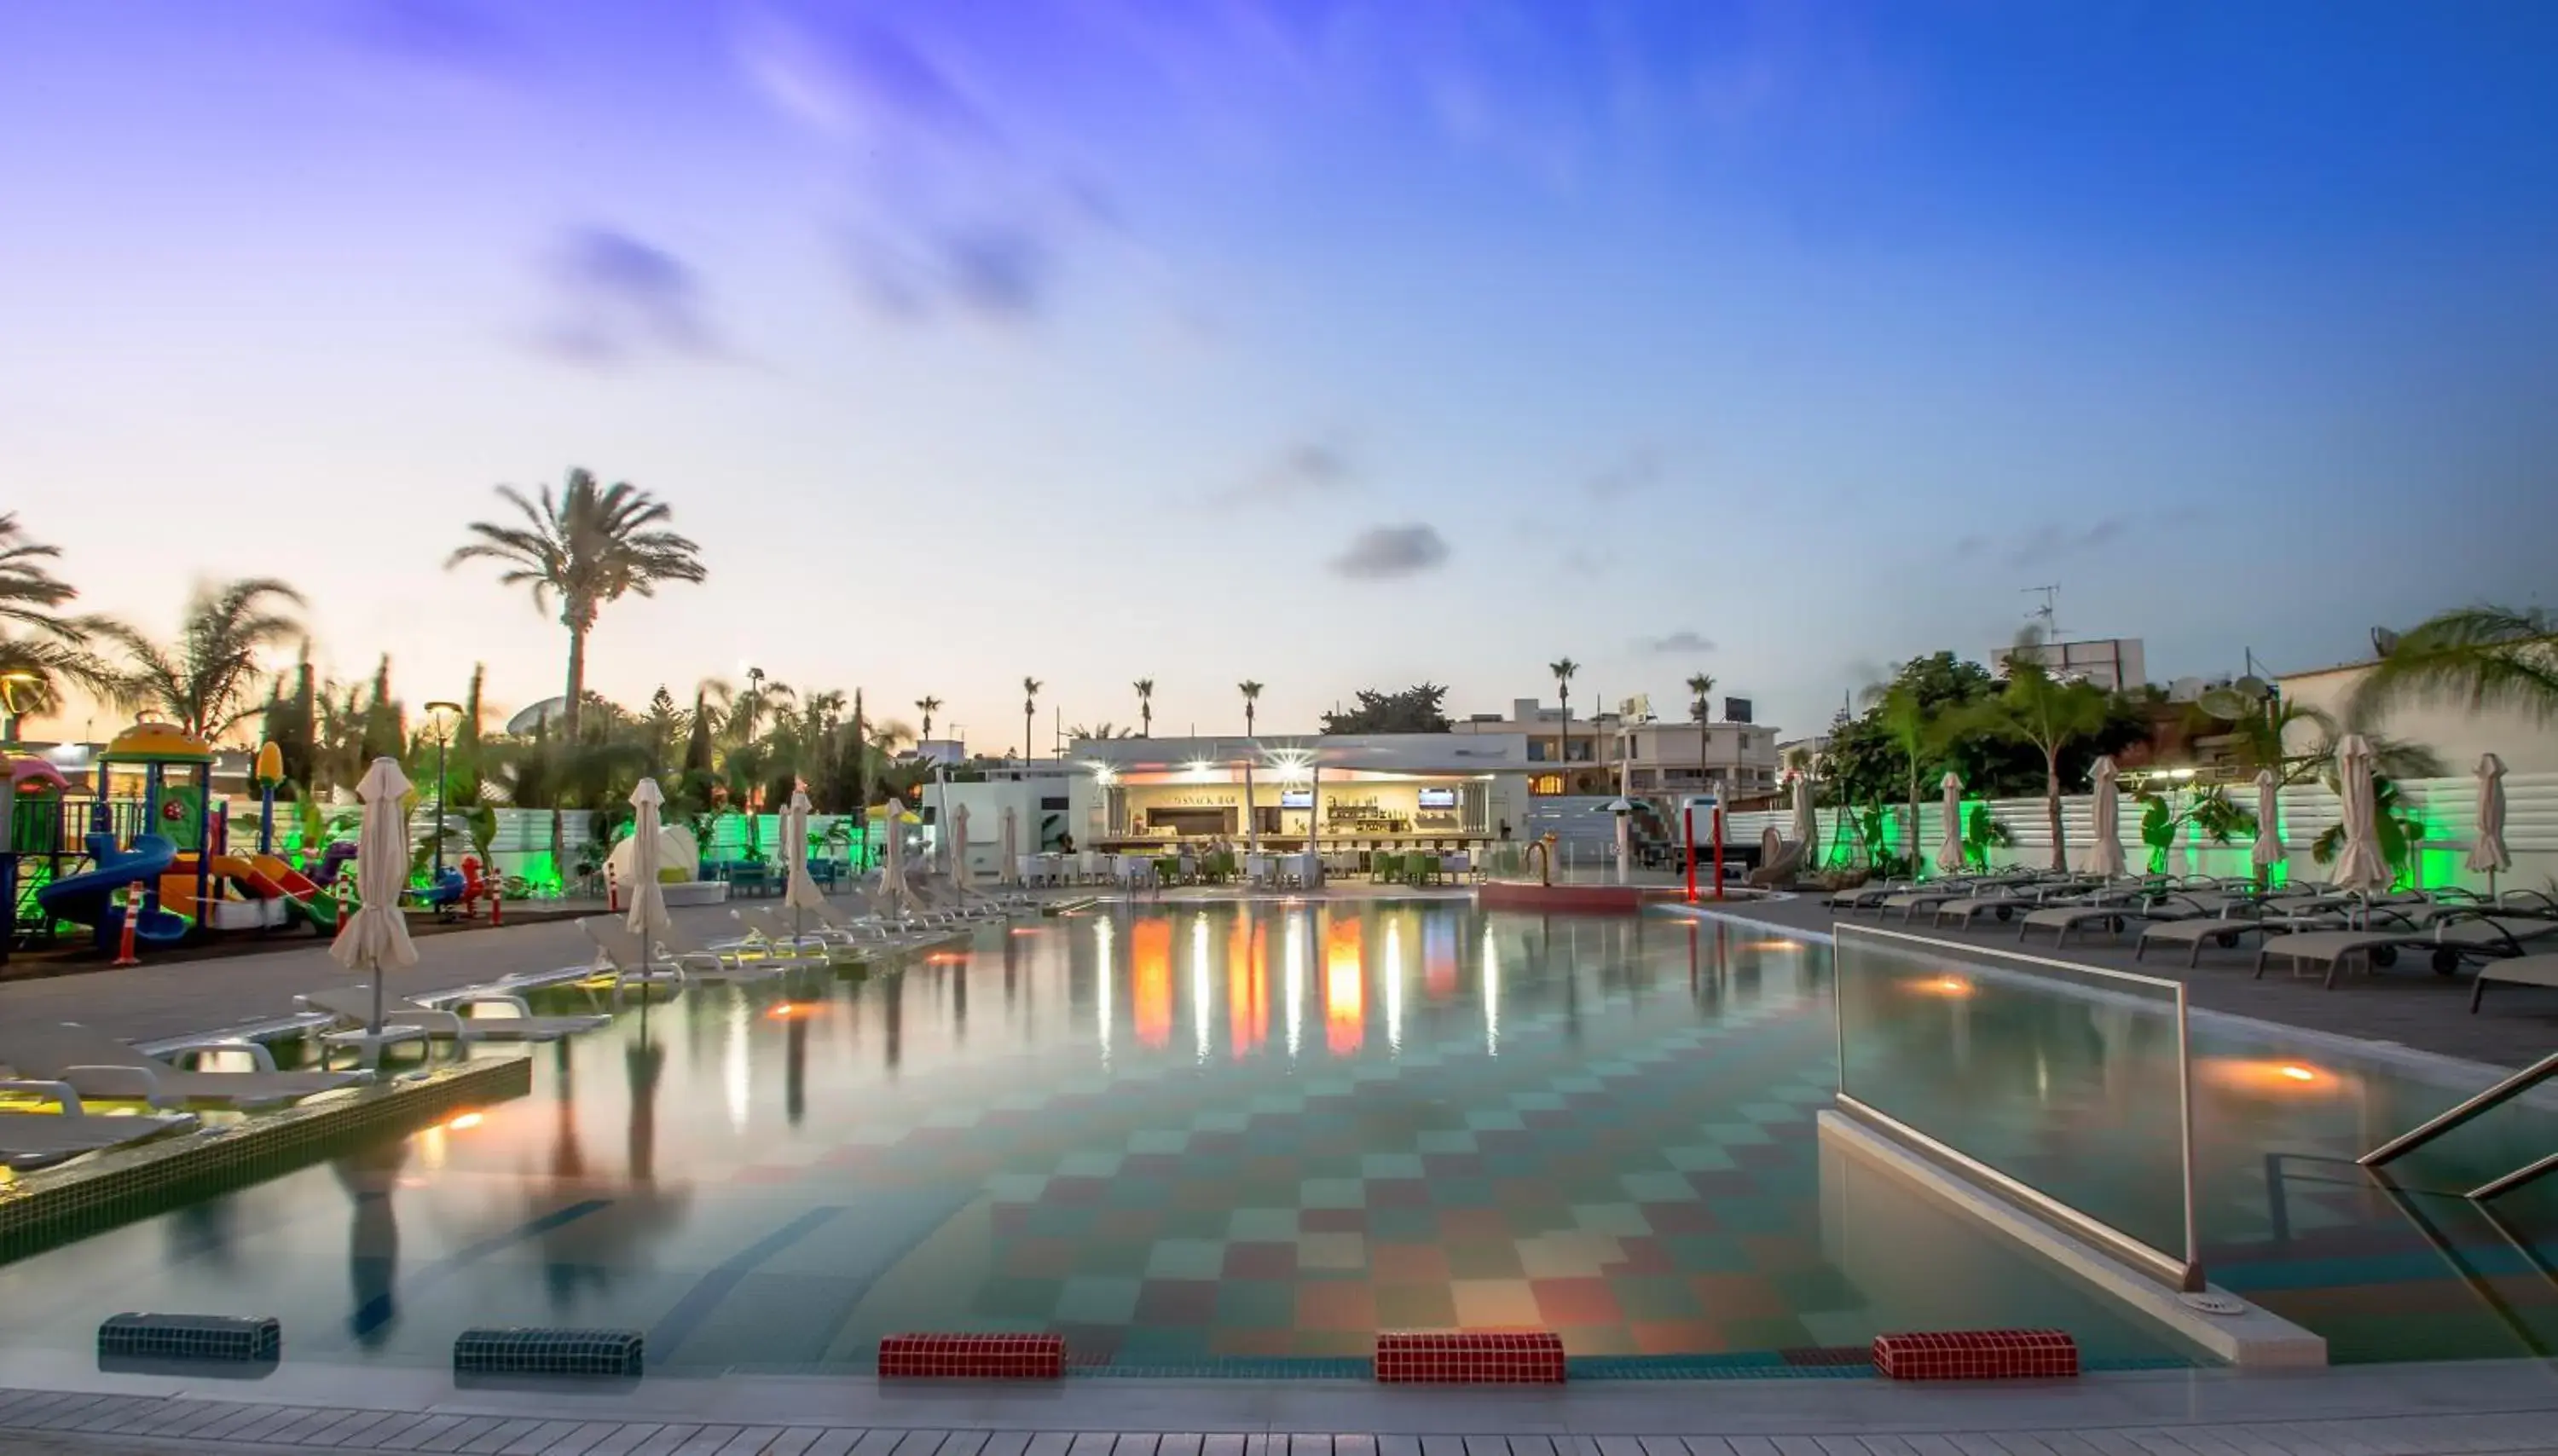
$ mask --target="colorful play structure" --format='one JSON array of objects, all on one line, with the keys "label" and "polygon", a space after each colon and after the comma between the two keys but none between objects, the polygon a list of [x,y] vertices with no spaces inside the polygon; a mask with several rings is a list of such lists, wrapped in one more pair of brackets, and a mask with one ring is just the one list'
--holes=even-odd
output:
[{"label": "colorful play structure", "polygon": [[274,852],[274,786],[281,778],[280,757],[270,744],[256,763],[265,806],[254,853],[231,849],[227,808],[212,792],[213,747],[176,725],[145,719],[121,733],[97,756],[90,793],[75,796],[63,772],[40,758],[11,759],[6,848],[0,851],[0,900],[13,908],[12,934],[43,940],[65,925],[88,928],[101,952],[117,948],[130,912],[136,949],[171,946],[198,934],[274,930],[299,923],[333,933],[342,908],[330,885],[344,859],[324,857],[312,875]]}]

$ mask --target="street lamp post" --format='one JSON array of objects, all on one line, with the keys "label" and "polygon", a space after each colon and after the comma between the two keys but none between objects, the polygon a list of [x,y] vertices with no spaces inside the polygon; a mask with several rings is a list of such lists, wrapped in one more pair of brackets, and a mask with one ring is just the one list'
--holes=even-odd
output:
[{"label": "street lamp post", "polygon": [[447,824],[447,754],[454,728],[464,713],[462,705],[437,699],[426,704],[425,709],[434,731],[438,748],[433,839],[433,875],[439,883],[445,868],[445,843]]}]

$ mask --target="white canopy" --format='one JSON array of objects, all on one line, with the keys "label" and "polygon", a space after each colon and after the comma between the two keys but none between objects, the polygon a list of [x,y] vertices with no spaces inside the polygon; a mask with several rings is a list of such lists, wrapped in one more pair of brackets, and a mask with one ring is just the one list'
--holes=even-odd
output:
[{"label": "white canopy", "polygon": [[410,844],[402,801],[412,788],[393,757],[377,757],[356,788],[362,807],[355,877],[360,906],[342,926],[331,947],[331,957],[346,969],[370,971],[374,1008],[368,1033],[377,1040],[382,1026],[384,994],[381,983],[385,969],[415,966],[420,958],[406,928],[400,901],[410,874]]},{"label": "white canopy", "polygon": [[2096,759],[2093,766],[2092,843],[2086,867],[2089,872],[2108,877],[2120,876],[2126,871],[2126,859],[2120,837],[2120,798],[2118,765],[2109,754]]},{"label": "white canopy", "polygon": [[1938,869],[1948,874],[1961,872],[1967,865],[1963,832],[1961,795],[1962,781],[1958,775],[1948,769],[1939,783],[1942,793],[1943,837],[1934,861]]}]

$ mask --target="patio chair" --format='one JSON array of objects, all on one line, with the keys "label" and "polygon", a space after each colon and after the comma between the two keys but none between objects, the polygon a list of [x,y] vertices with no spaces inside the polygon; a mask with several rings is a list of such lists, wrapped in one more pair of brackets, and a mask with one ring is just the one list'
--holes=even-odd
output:
[{"label": "patio chair", "polygon": [[88,1098],[131,1098],[160,1108],[200,1104],[244,1110],[279,1106],[371,1082],[371,1072],[278,1071],[268,1049],[255,1041],[227,1042],[197,1049],[247,1054],[255,1070],[244,1072],[212,1072],[187,1069],[140,1051],[115,1038],[76,1022],[0,1025],[0,1061],[23,1077],[65,1083]]},{"label": "patio chair", "polygon": [[1415,852],[1403,854],[1401,876],[1403,882],[1416,887],[1428,885],[1436,880],[1438,873],[1438,861],[1436,856]]},{"label": "patio chair", "polygon": [[1375,883],[1396,883],[1403,877],[1404,867],[1400,856],[1379,850],[1369,851],[1368,862],[1370,882]]},{"label": "patio chair", "polygon": [[[476,1040],[521,1042],[548,1041],[607,1024],[609,1014],[535,1015],[521,995],[482,989],[465,992],[439,1007],[385,992],[383,1006],[383,1031],[409,1030],[426,1037],[454,1040],[463,1044]],[[300,1005],[335,1016],[338,1025],[323,1035],[331,1041],[362,1037],[371,1025],[371,993],[368,985],[362,983],[297,995]],[[465,1015],[457,1007],[492,1005],[509,1008],[513,1014],[497,1016]]]},{"label": "patio chair", "polygon": [[57,1105],[61,1111],[49,1114],[30,1110],[0,1111],[0,1164],[18,1172],[57,1164],[87,1153],[121,1147],[196,1128],[200,1120],[190,1113],[163,1113],[144,1116],[107,1116],[88,1114],[76,1091],[67,1082],[0,1078],[0,1094],[37,1097]]}]

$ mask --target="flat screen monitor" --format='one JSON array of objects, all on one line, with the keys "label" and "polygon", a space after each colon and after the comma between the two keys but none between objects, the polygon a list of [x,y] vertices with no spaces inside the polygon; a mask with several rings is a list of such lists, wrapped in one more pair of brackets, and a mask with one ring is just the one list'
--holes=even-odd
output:
[{"label": "flat screen monitor", "polygon": [[1310,789],[1282,790],[1279,802],[1282,809],[1306,810],[1313,808],[1313,791]]},{"label": "flat screen monitor", "polygon": [[1417,804],[1420,809],[1454,809],[1457,805],[1457,790],[1450,787],[1423,787],[1418,790]]}]

